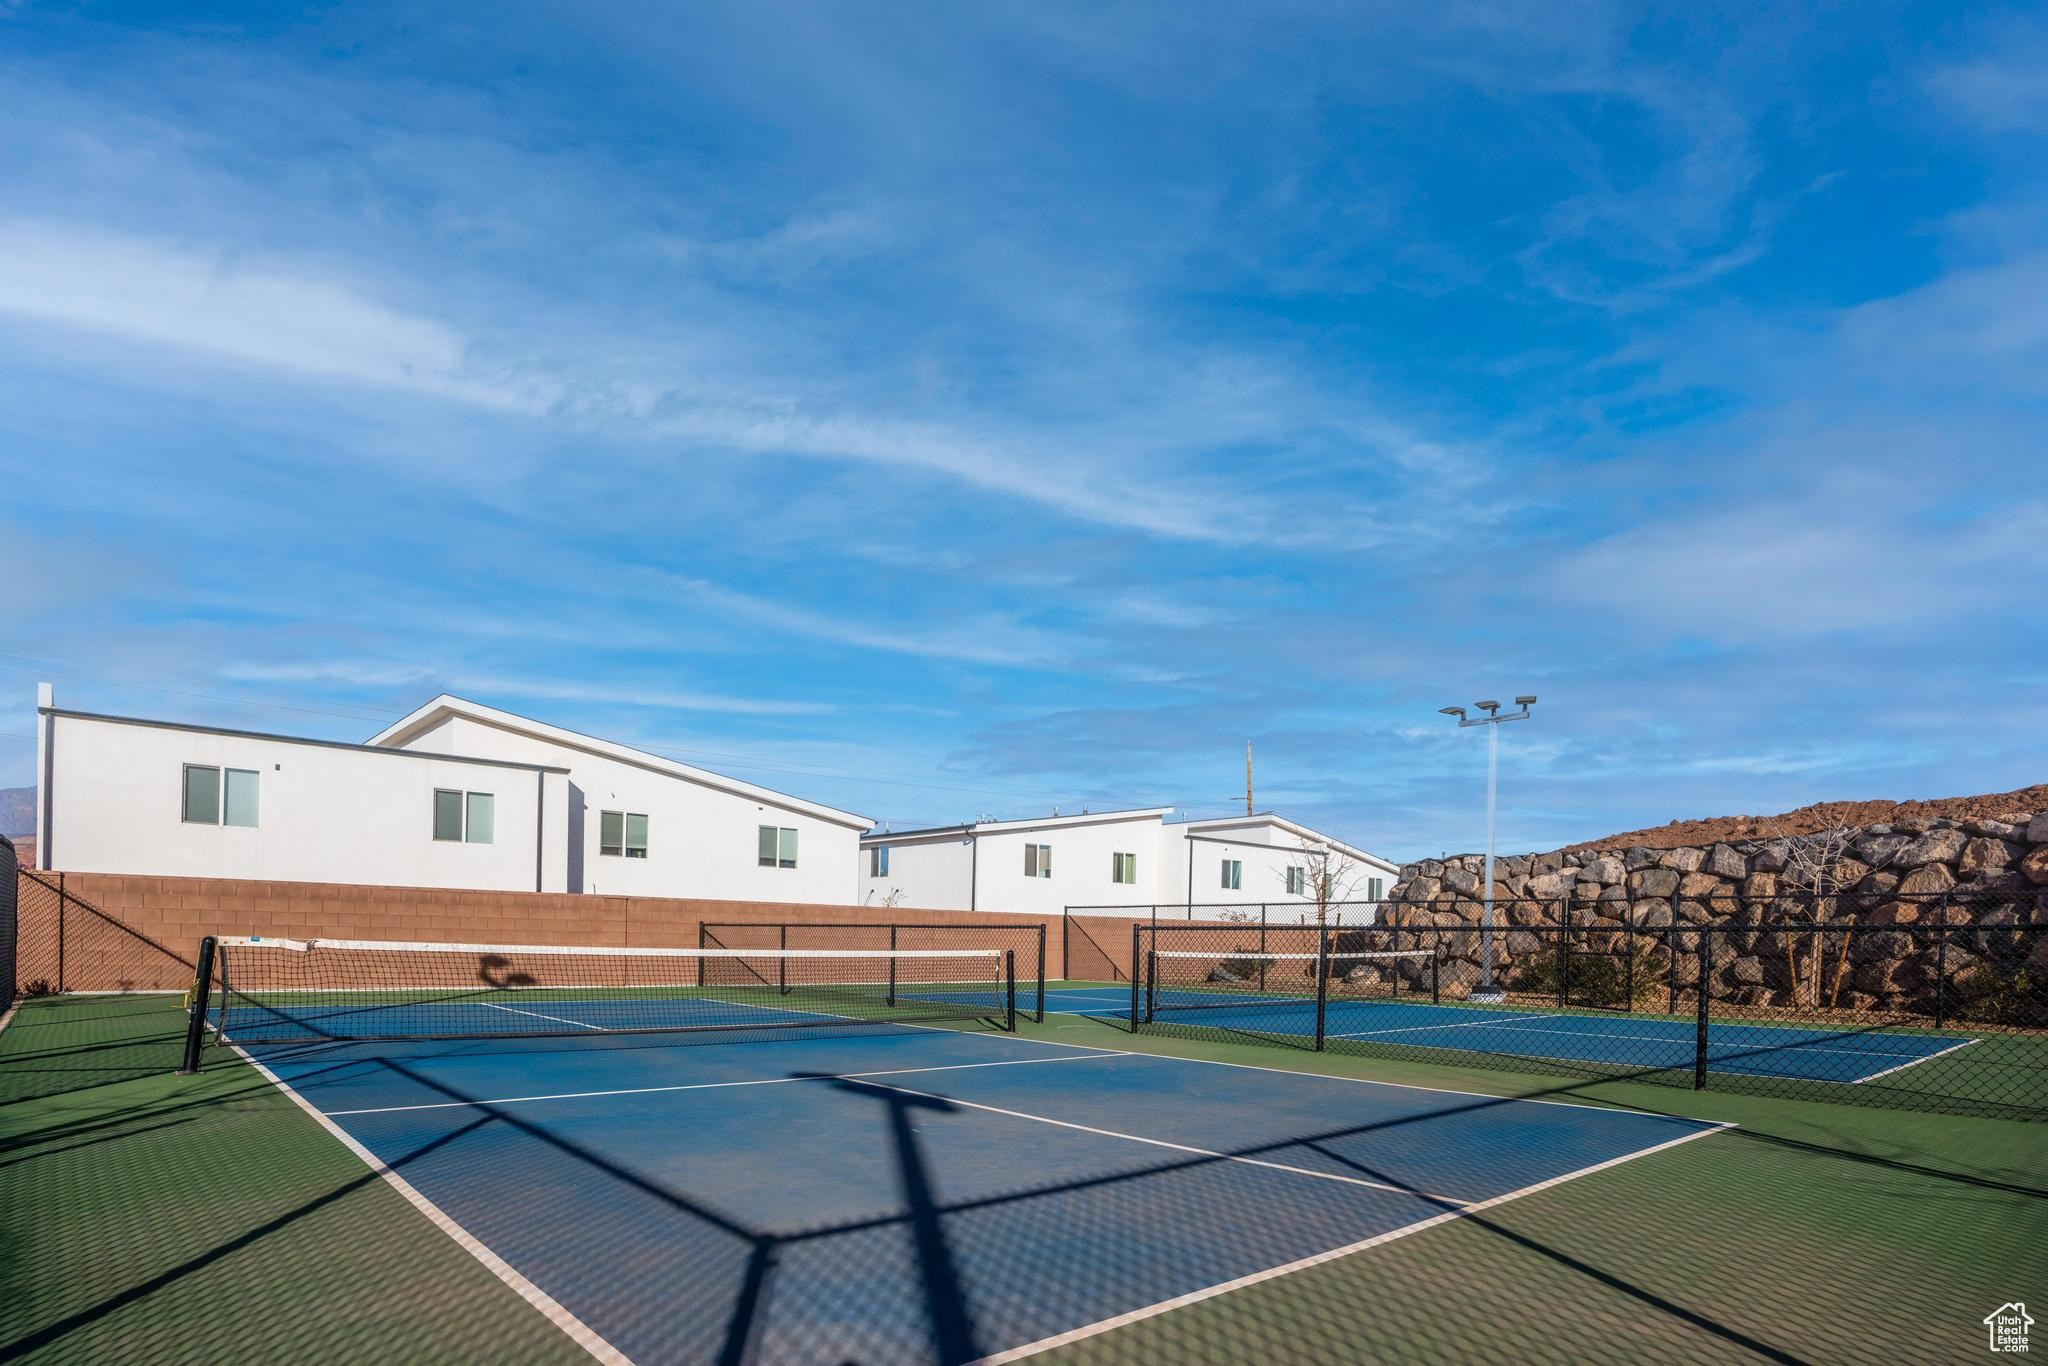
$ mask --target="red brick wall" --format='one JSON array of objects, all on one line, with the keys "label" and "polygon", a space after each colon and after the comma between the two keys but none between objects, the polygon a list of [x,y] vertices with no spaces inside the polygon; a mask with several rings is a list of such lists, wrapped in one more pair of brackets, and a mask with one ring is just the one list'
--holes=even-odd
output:
[{"label": "red brick wall", "polygon": [[18,982],[27,990],[34,983],[59,984],[57,926],[64,924],[61,986],[71,991],[181,989],[187,985],[198,941],[206,934],[520,944],[695,947],[702,922],[753,923],[998,925],[1019,929],[1019,977],[1032,971],[1022,955],[1023,935],[1042,922],[1046,929],[1046,974],[1055,979],[1069,966],[1078,979],[1121,979],[1127,971],[1132,926],[1145,918],[1107,915],[1074,918],[1071,954],[1063,952],[1063,918],[906,908],[450,890],[80,873],[22,873],[19,882]]}]

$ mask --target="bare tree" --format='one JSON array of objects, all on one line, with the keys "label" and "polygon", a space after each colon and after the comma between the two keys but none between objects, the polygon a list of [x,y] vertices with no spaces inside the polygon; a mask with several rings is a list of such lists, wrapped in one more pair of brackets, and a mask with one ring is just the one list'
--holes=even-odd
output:
[{"label": "bare tree", "polygon": [[1805,912],[1800,921],[1820,929],[1811,935],[1782,935],[1793,1006],[1834,1008],[1840,1001],[1850,967],[1848,935],[1838,935],[1831,971],[1827,968],[1829,937],[1824,928],[1835,923],[1844,891],[1867,874],[1891,861],[1889,854],[1869,864],[1854,857],[1852,852],[1858,832],[1854,827],[1838,826],[1824,830],[1784,836],[1743,846],[1746,853],[1753,854],[1771,844],[1784,845],[1784,865],[1779,874],[1780,887],[1796,893],[1796,905]]},{"label": "bare tree", "polygon": [[[1303,836],[1298,838],[1302,861],[1293,867],[1281,870],[1281,876],[1289,895],[1303,895],[1313,900],[1316,907],[1316,922],[1320,928],[1328,926],[1330,907],[1350,901],[1370,870],[1340,850],[1326,843]],[[1300,878],[1299,890],[1293,884],[1293,876],[1298,873]]]}]

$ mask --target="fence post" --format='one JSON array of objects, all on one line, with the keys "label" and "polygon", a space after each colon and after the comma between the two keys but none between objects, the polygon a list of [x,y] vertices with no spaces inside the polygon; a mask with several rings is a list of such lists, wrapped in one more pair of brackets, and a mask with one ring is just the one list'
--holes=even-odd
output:
[{"label": "fence post", "polygon": [[1562,928],[1559,942],[1558,965],[1558,1005],[1561,1010],[1568,1005],[1568,988],[1570,961],[1571,908],[1568,901],[1564,906],[1561,918]]},{"label": "fence post", "polygon": [[1131,1029],[1134,1034],[1138,1024],[1140,997],[1140,949],[1142,926],[1134,921],[1131,930],[1131,953],[1129,969],[1130,985],[1130,1013]]},{"label": "fence post", "polygon": [[1944,892],[1937,929],[1935,1027],[1939,1029],[1944,1028],[1946,1023],[1946,979],[1945,962],[1949,925],[1949,896]]},{"label": "fence post", "polygon": [[1706,1089],[1708,1075],[1709,1025],[1709,1004],[1713,958],[1712,937],[1709,926],[1703,924],[1700,928],[1699,979],[1697,993],[1694,1074],[1694,1090]]},{"label": "fence post", "polygon": [[1678,989],[1677,968],[1676,964],[1678,955],[1676,913],[1675,908],[1672,921],[1667,927],[1667,1015],[1676,1015]]},{"label": "fence post", "polygon": [[1047,923],[1039,922],[1038,929],[1036,955],[1037,962],[1036,981],[1036,1022],[1044,1024],[1046,1005],[1046,987],[1045,980]]},{"label": "fence post", "polygon": [[1625,934],[1626,952],[1625,983],[1625,1009],[1632,1014],[1634,1007],[1636,976],[1635,972],[1636,958],[1635,944],[1638,920],[1635,902],[1631,898]]},{"label": "fence post", "polygon": [[60,872],[57,879],[58,883],[59,900],[57,920],[56,967],[56,993],[61,994],[65,991],[67,920],[68,893],[65,888],[64,874]]},{"label": "fence post", "polygon": [[[898,946],[897,926],[891,924],[888,930],[888,945],[890,952],[888,963],[887,1005],[892,1008],[896,1005],[898,964],[895,954]],[[1014,1018],[1011,1027],[1014,1029]]]},{"label": "fence post", "polygon": [[1319,926],[1316,965],[1317,980],[1314,1051],[1320,1052],[1325,1050],[1328,967],[1328,937]]},{"label": "fence post", "polygon": [[1071,981],[1071,915],[1069,909],[1063,906],[1061,919],[1062,933],[1062,981]]}]

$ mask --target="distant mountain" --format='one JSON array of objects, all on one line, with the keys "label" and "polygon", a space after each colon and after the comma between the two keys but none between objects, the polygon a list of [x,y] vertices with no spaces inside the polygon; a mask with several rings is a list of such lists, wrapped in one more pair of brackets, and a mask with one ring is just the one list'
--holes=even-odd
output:
[{"label": "distant mountain", "polygon": [[0,789],[0,836],[28,835],[34,833],[34,786]]}]

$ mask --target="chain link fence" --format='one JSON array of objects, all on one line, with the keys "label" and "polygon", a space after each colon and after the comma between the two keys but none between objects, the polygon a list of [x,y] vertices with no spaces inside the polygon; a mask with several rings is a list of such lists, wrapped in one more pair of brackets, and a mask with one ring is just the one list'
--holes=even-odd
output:
[{"label": "chain link fence", "polygon": [[1569,1075],[1625,1077],[1700,1088],[2029,1119],[2048,1119],[2048,889],[1966,894],[1639,900],[1589,908],[1563,899],[1497,901],[1491,927],[1471,917],[1474,905],[1406,906],[1388,923],[1344,928],[1134,925],[1131,949],[1134,1030],[1251,1038],[1290,1046]]}]

